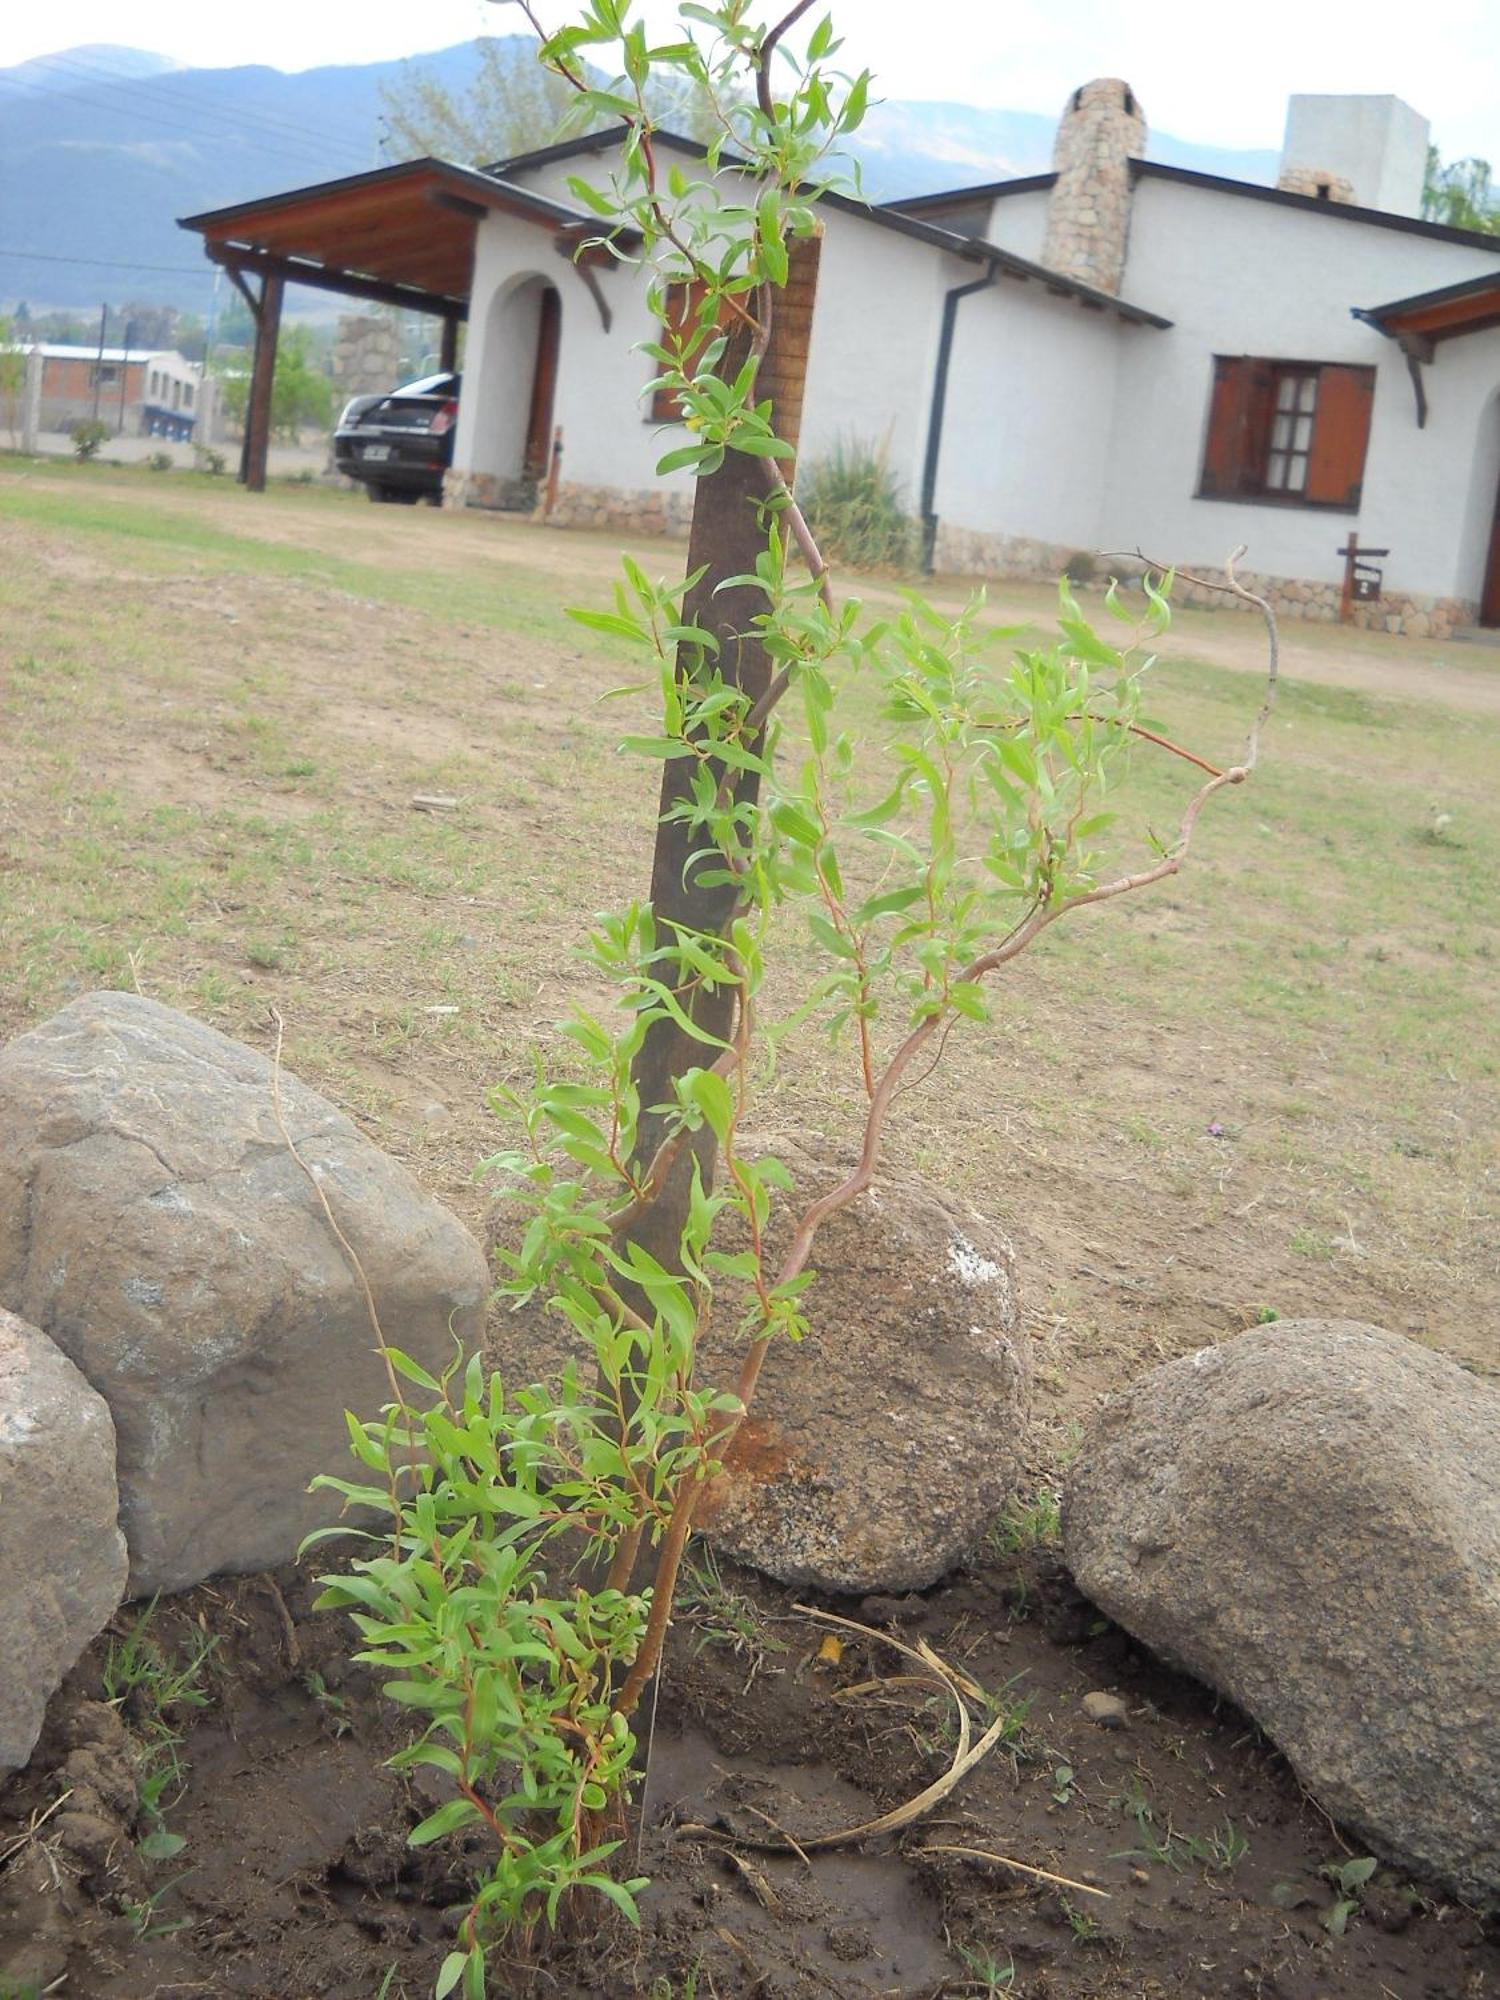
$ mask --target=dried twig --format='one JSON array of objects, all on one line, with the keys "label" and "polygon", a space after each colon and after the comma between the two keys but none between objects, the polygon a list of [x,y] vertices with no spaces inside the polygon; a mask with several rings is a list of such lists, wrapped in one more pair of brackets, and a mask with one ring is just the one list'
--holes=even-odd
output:
[{"label": "dried twig", "polygon": [[1110,1899],[1109,1892],[991,1851],[951,1844],[930,1844],[915,1850],[916,1855],[948,1854],[989,1862],[1042,1881],[1106,1900]]}]

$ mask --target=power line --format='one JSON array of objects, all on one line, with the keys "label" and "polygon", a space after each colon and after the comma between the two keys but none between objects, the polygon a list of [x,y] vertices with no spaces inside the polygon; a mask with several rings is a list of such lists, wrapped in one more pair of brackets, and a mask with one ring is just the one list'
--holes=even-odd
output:
[{"label": "power line", "polygon": [[174,266],[125,260],[91,258],[39,252],[0,245],[0,256],[10,256],[18,259],[175,274],[176,275],[212,276],[212,270],[208,263],[196,267]]},{"label": "power line", "polygon": [[[170,117],[152,107],[140,108],[107,102],[94,108],[121,117],[131,116],[143,122],[184,132],[201,140],[220,140],[230,137],[246,141],[254,139],[268,155],[284,159],[305,172],[309,165],[316,165],[326,172],[329,164],[327,152],[318,149],[314,141],[304,142],[304,150],[294,153],[288,149],[290,142],[264,138],[258,133],[229,133],[203,125],[192,124]],[[28,96],[36,95],[10,78],[0,75],[0,85]],[[95,92],[116,88],[106,82],[89,86]]]},{"label": "power line", "polygon": [[[320,142],[310,138],[306,126],[272,113],[231,105],[223,99],[197,92],[188,98],[173,90],[159,88],[161,72],[147,78],[137,78],[87,62],[68,52],[37,59],[41,65],[53,64],[96,85],[127,90],[192,115],[197,111],[295,141],[299,146],[316,148]],[[347,157],[363,157],[361,149],[346,141],[331,141],[327,150],[341,152]]]}]

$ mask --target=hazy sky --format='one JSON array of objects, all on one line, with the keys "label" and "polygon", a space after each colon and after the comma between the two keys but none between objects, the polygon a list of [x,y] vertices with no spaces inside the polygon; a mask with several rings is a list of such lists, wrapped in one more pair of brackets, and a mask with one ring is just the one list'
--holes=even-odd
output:
[{"label": "hazy sky", "polygon": [[[1229,145],[1278,145],[1290,91],[1396,93],[1428,117],[1445,156],[1479,153],[1500,164],[1500,4],[1492,0],[1371,0],[1320,8],[1304,0],[1255,0],[1255,5],[1209,6],[1202,0],[838,0],[833,4],[850,60],[875,69],[883,95],[950,99],[978,105],[1055,113],[1075,83],[1114,73],[1132,82],[1153,126],[1182,138]],[[235,7],[196,0],[69,0],[60,8],[25,7],[6,0],[0,6],[0,67],[83,42],[127,43],[200,67],[260,62],[286,69],[412,56],[487,32],[512,32],[523,25],[515,7],[472,0],[261,0]],[[567,0],[538,0],[544,19],[559,24],[575,12]],[[670,0],[644,0],[648,17],[670,19]]]}]

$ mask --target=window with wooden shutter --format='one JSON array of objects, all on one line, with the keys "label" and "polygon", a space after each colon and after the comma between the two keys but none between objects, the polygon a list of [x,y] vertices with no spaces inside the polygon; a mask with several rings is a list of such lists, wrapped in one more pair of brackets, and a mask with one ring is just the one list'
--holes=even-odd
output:
[{"label": "window with wooden shutter", "polygon": [[1305,492],[1307,502],[1353,511],[1359,507],[1373,402],[1375,371],[1370,367],[1325,365],[1320,372]]},{"label": "window with wooden shutter", "polygon": [[1369,367],[1216,356],[1199,496],[1358,510],[1374,389],[1374,369]]}]

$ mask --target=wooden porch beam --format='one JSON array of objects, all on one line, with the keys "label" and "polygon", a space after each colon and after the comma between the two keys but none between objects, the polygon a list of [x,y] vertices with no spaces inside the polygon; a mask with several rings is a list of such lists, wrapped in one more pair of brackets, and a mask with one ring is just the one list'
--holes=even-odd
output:
[{"label": "wooden porch beam", "polygon": [[450,313],[443,316],[440,352],[440,371],[446,373],[455,372],[457,365],[457,351],[460,320],[459,315]]},{"label": "wooden porch beam", "polygon": [[438,292],[365,278],[295,259],[210,240],[205,247],[210,258],[224,266],[233,278],[235,271],[278,276],[282,281],[405,308],[431,315],[468,317],[467,284],[461,293]]},{"label": "wooden porch beam", "polygon": [[264,492],[266,484],[275,367],[285,283],[279,275],[267,274],[262,282],[256,328],[250,386],[247,405],[241,477],[249,492]]}]

